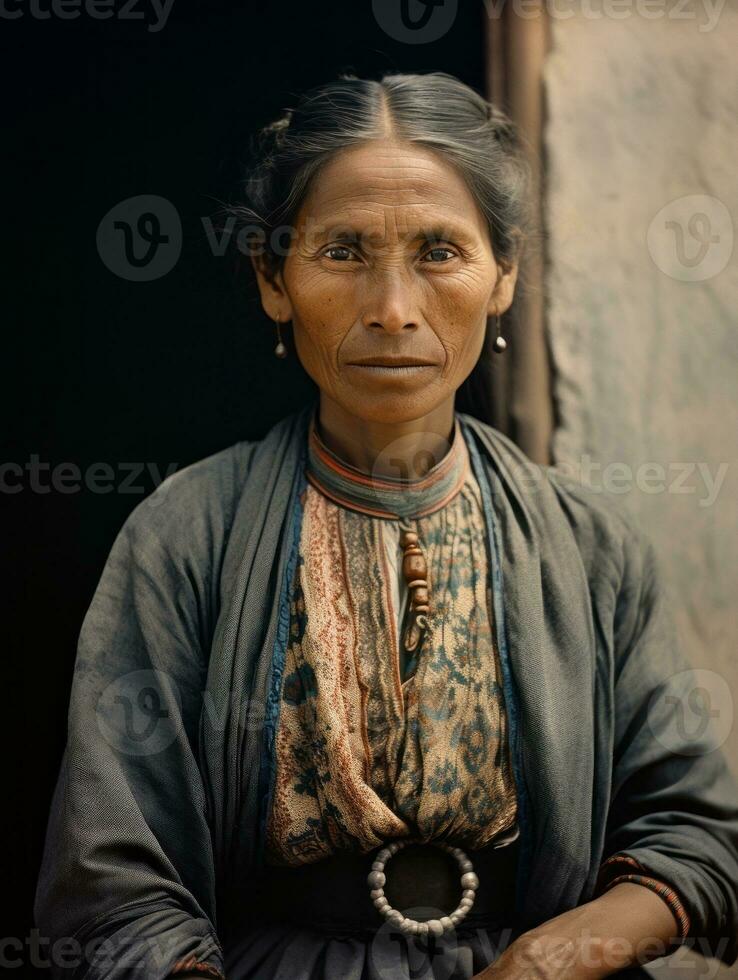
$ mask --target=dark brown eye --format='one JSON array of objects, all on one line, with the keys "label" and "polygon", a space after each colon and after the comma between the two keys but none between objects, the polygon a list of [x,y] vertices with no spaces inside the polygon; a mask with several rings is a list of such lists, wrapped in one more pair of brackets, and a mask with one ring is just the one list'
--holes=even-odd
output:
[{"label": "dark brown eye", "polygon": [[456,255],[450,249],[443,247],[435,247],[425,254],[424,258],[431,256],[435,256],[437,257],[430,260],[434,263],[441,261],[446,261]]},{"label": "dark brown eye", "polygon": [[[350,249],[345,246],[331,246],[323,253],[328,257],[337,261],[345,261],[351,258],[353,254]],[[341,253],[340,255],[330,254],[336,252]]]}]

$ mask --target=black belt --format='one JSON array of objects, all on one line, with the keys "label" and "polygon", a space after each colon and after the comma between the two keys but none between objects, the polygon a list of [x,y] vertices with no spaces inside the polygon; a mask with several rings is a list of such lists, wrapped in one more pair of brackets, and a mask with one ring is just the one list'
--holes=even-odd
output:
[{"label": "black belt", "polygon": [[[247,885],[239,896],[233,894],[228,903],[234,928],[239,931],[238,918],[242,927],[258,921],[289,923],[332,933],[374,931],[385,922],[371,901],[367,879],[375,852],[364,854],[342,852],[316,862],[295,867],[265,866]],[[448,914],[457,906],[461,895],[458,865],[452,857],[432,845],[417,844],[404,847],[387,863],[385,893],[392,907],[421,921]],[[465,849],[479,879],[474,905],[458,929],[497,928],[512,924],[519,837],[511,843],[497,848],[490,845],[477,850]]]}]

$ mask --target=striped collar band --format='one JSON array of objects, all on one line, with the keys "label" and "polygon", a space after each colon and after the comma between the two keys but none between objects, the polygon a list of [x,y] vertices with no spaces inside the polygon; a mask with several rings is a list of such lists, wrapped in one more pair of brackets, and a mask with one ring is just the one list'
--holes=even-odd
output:
[{"label": "striped collar band", "polygon": [[346,508],[381,518],[390,519],[422,517],[441,509],[461,490],[469,472],[469,457],[458,416],[455,416],[453,440],[448,451],[422,478],[412,480],[374,475],[365,472],[342,460],[327,447],[317,431],[317,407],[309,423],[306,475],[309,482],[331,500]]}]

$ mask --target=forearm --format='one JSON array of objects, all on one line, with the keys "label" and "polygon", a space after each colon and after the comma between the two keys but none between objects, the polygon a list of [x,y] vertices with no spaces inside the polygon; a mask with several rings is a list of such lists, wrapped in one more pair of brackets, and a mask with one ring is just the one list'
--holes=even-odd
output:
[{"label": "forearm", "polygon": [[223,975],[220,970],[211,964],[202,961],[198,961],[193,957],[189,957],[184,960],[177,961],[169,975],[170,980],[207,980],[207,978],[212,978],[212,980],[223,980]]},{"label": "forearm", "polygon": [[176,970],[169,974],[169,980],[207,980],[209,977],[222,979],[222,974],[214,969],[206,966],[203,970],[189,970],[185,972]]},{"label": "forearm", "polygon": [[213,980],[223,980],[223,974],[218,970],[208,964],[202,964],[200,969],[190,969],[189,964],[187,969],[175,969],[169,975],[170,980],[208,980],[208,978],[213,978]]},{"label": "forearm", "polygon": [[630,966],[642,964],[665,954],[671,949],[671,942],[678,934],[677,922],[665,902],[651,890],[633,883],[623,883],[614,886],[599,898],[566,912],[526,933],[510,946],[496,962],[478,976],[487,980],[514,980],[519,977],[539,980],[600,980]]}]

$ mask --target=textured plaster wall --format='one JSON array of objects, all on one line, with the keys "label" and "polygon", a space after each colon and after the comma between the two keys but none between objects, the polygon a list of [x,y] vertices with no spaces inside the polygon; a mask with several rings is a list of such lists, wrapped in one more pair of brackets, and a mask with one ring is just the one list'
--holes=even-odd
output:
[{"label": "textured plaster wall", "polygon": [[[556,376],[554,392],[560,417],[553,445],[555,462],[572,468],[594,486],[616,493],[649,534],[661,558],[683,642],[716,710],[724,750],[738,771],[738,483],[738,248],[732,249],[733,226],[738,224],[738,99],[738,10],[728,3],[712,30],[699,30],[706,17],[645,19],[630,5],[631,14],[620,20],[585,17],[585,4],[569,20],[551,18],[552,46],[545,67],[547,122],[545,134],[548,323]],[[654,976],[710,976],[715,974],[654,969]],[[687,709],[685,723],[700,723]]]}]

